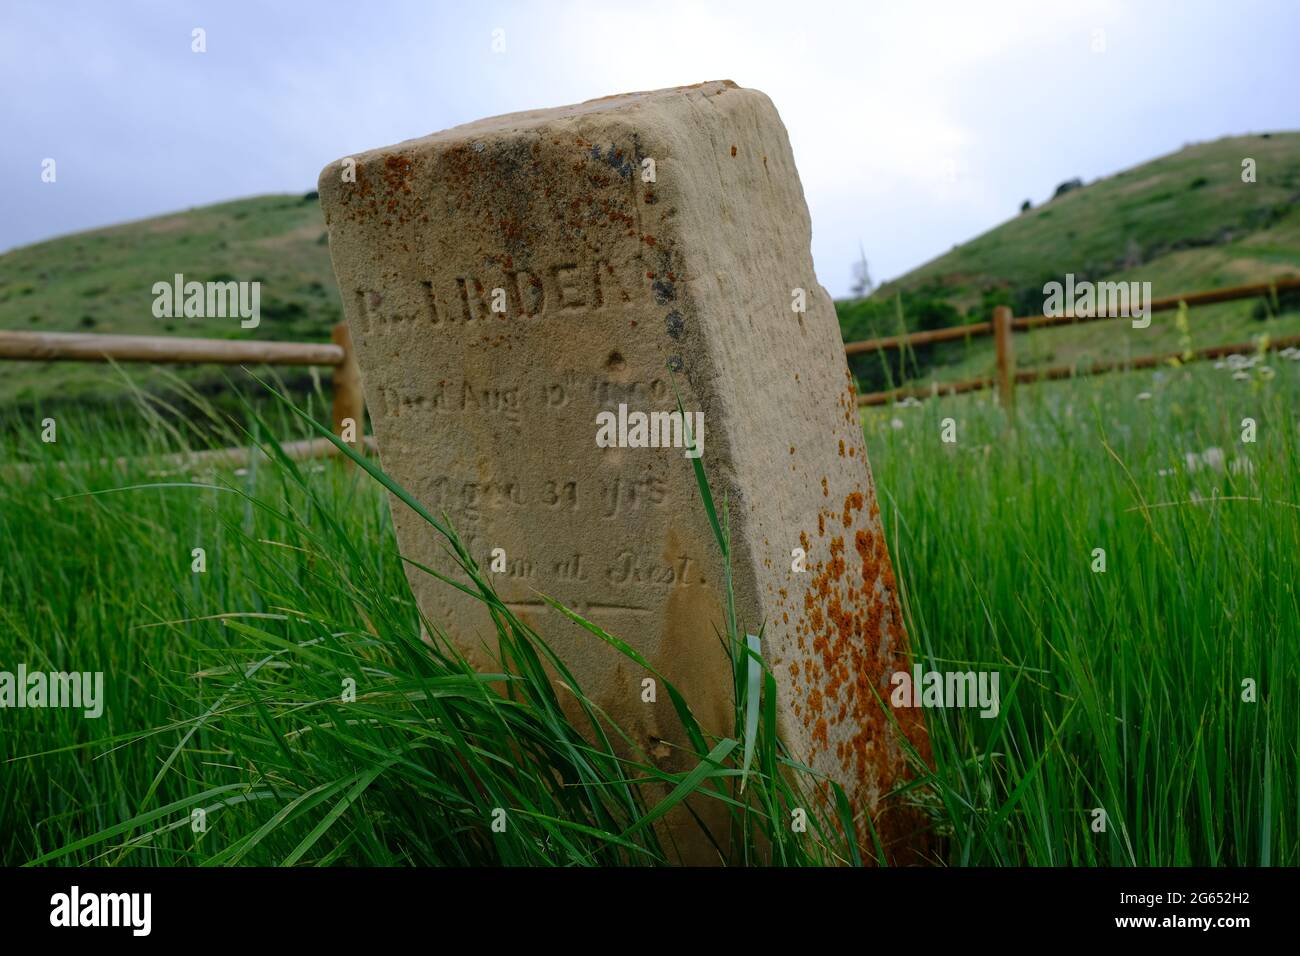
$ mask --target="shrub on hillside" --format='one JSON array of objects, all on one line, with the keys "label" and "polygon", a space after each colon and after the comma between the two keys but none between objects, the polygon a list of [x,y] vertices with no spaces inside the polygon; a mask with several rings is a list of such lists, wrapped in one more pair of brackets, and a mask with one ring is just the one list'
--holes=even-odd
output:
[{"label": "shrub on hillside", "polygon": [[[920,289],[897,292],[891,296],[879,296],[857,301],[836,303],[844,341],[849,342],[948,327],[981,320],[975,312],[965,317],[946,299],[950,292],[942,286],[931,285]],[[959,342],[918,346],[905,352],[895,349],[849,357],[850,368],[857,379],[861,391],[868,392],[887,389],[924,373],[951,353],[953,346],[962,347]]]},{"label": "shrub on hillside", "polygon": [[1270,297],[1258,299],[1252,309],[1251,317],[1256,320],[1262,321],[1279,314],[1300,310],[1300,289],[1287,289],[1277,293],[1276,298]]},{"label": "shrub on hillside", "polygon": [[1082,188],[1083,184],[1081,179],[1077,177],[1061,183],[1057,186],[1052,198],[1055,199],[1067,193],[1076,189]]}]

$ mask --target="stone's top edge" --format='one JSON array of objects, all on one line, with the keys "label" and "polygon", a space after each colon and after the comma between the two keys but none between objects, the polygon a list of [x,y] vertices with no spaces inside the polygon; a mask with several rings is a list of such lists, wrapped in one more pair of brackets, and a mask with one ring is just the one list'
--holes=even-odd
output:
[{"label": "stone's top edge", "polygon": [[720,80],[650,91],[630,92],[587,100],[577,104],[511,113],[482,119],[444,130],[422,138],[424,140],[463,139],[474,133],[488,133],[506,129],[522,129],[540,125],[549,120],[567,118],[604,112],[611,112],[627,107],[698,91],[705,96],[740,89],[732,80]]},{"label": "stone's top edge", "polygon": [[[521,131],[535,128],[551,121],[615,111],[697,92],[704,96],[717,95],[729,90],[747,91],[730,80],[718,80],[651,91],[630,92],[587,100],[577,104],[510,113],[481,119],[385,147],[373,148],[350,156],[360,162],[377,154],[408,150],[418,146],[471,141],[477,136],[485,136],[504,131]],[[332,169],[340,161],[336,161],[325,169]]]},{"label": "stone's top edge", "polygon": [[[706,95],[723,91],[742,89],[734,81],[727,79],[714,81],[705,81],[698,83],[649,91],[640,91],[617,94],[590,99],[574,105],[532,112],[540,113],[591,112],[607,108],[611,109],[616,108],[624,102],[634,102],[698,90]],[[509,114],[494,119],[507,119]]]}]

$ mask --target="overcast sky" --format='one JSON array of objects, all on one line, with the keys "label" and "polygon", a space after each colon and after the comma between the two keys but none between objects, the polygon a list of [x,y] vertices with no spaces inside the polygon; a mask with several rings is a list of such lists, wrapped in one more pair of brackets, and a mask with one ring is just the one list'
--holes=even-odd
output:
[{"label": "overcast sky", "polygon": [[[408,2],[84,2],[2,0],[0,33],[0,250],[74,231],[249,195],[312,189],[321,166],[342,156],[495,114],[571,103],[598,96],[726,78],[769,94],[789,131],[813,221],[813,252],[820,281],[836,296],[846,293],[860,243],[877,281],[896,276],[1014,215],[1023,199],[1041,202],[1064,178],[1105,176],[1193,142],[1234,134],[1300,128],[1300,3],[1288,2],[889,2],[680,3],[669,0],[606,2]],[[190,52],[193,28],[206,30],[207,53]],[[41,162],[57,161],[57,182],[41,183]],[[493,30],[504,30],[504,52],[493,52]]]}]

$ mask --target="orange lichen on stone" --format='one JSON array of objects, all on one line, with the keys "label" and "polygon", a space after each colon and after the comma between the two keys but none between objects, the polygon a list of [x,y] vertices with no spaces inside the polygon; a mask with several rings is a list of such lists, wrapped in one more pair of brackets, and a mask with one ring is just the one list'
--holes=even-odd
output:
[{"label": "orange lichen on stone", "polygon": [[[797,686],[802,703],[798,713],[816,754],[826,754],[848,775],[863,781],[906,777],[907,769],[903,750],[894,742],[892,726],[879,701],[888,702],[888,676],[909,666],[893,573],[878,525],[874,522],[852,532],[852,551],[848,551],[846,536],[831,536],[827,560],[811,564],[803,599],[803,613],[794,625],[802,649],[806,633],[812,654]],[[872,822],[884,840],[904,843],[918,821],[902,808],[885,811],[878,806],[871,808]],[[824,533],[824,517],[833,517],[849,529],[860,512],[879,515],[873,495],[855,490],[844,498],[842,513],[831,510],[819,515],[819,534]],[[919,713],[901,710],[893,716],[920,753],[928,759],[929,749]]]},{"label": "orange lichen on stone", "polygon": [[410,180],[413,167],[413,162],[407,157],[395,154],[384,157],[384,181],[391,191],[400,190],[407,193],[411,192]]},{"label": "orange lichen on stone", "polygon": [[855,491],[846,497],[844,507],[842,522],[845,528],[850,526],[852,522],[851,510],[861,510],[864,502],[863,495],[859,492]]}]

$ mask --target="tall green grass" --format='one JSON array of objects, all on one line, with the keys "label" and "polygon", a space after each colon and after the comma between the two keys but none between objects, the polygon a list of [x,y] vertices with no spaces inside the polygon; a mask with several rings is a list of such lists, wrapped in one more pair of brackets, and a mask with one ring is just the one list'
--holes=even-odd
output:
[{"label": "tall green grass", "polygon": [[[429,515],[496,623],[501,669],[475,673],[414,606],[392,533],[383,475],[341,462],[289,463],[269,439],[308,437],[315,426],[279,405],[230,425],[177,384],[171,413],[143,394],[134,410],[60,416],[58,444],[40,444],[37,421],[5,422],[0,485],[0,669],[104,670],[107,703],[99,721],[65,710],[0,710],[0,860],[6,863],[647,865],[675,859],[660,820],[716,803],[730,822],[716,837],[719,860],[800,866],[857,861],[843,814],[818,815],[807,775],[790,764],[775,731],[774,681],[731,616],[716,625],[734,657],[735,728],[721,739],[695,728],[687,701],[673,697],[697,758],[684,774],[665,774],[588,701],[539,636],[505,607],[440,515]],[[986,395],[867,412],[863,422],[914,651],[927,668],[1000,671],[1000,716],[982,720],[974,710],[926,711],[935,763],[905,795],[928,808],[942,837],[936,862],[958,865],[1293,865],[1300,861],[1300,641],[1296,573],[1300,549],[1299,364],[1275,358],[1272,379],[1201,366],[1021,388],[1015,429]],[[245,470],[197,471],[139,456],[258,440],[269,453]],[[699,476],[721,549],[727,547],[725,502],[713,502]],[[809,833],[791,832],[790,811],[808,809]],[[191,573],[191,548],[207,548],[207,573]],[[1241,420],[1257,419],[1258,442],[1241,444]],[[578,697],[580,725],[565,717],[563,694]],[[956,420],[957,443],[939,440],[946,417]],[[1094,548],[1106,549],[1106,572],[1093,572]],[[1245,678],[1257,682],[1256,702],[1241,700]],[[585,621],[593,640],[618,641]]]},{"label": "tall green grass", "polygon": [[[915,653],[933,668],[999,670],[1003,704],[998,719],[980,719],[971,711],[928,711],[936,768],[927,782],[940,801],[953,864],[1110,865],[1294,865],[1300,861],[1300,601],[1296,594],[1300,554],[1299,363],[1273,355],[1274,377],[1202,365],[1019,388],[1015,429],[987,395],[871,412],[865,426]],[[957,427],[957,444],[941,442],[941,425],[950,416]],[[1257,421],[1257,442],[1242,443],[1242,419]],[[1256,702],[1243,701],[1245,680],[1256,683]],[[1105,572],[1093,571],[1097,548],[1105,550]]]},{"label": "tall green grass", "polygon": [[[647,865],[677,860],[665,816],[700,819],[703,802],[720,803],[728,826],[707,832],[720,862],[801,865],[856,860],[850,819],[820,817],[776,737],[774,681],[731,620],[718,622],[736,666],[736,735],[715,740],[704,732],[675,688],[658,676],[688,734],[696,759],[688,773],[664,772],[592,704],[544,640],[504,605],[444,517],[427,513],[370,460],[295,463],[271,440],[262,441],[268,456],[244,471],[203,474],[137,459],[114,460],[141,437],[122,423],[106,428],[90,416],[61,421],[57,446],[20,437],[13,457],[34,462],[33,470],[6,482],[0,543],[8,559],[0,573],[3,661],[37,670],[104,670],[108,698],[99,721],[65,710],[7,711],[0,753],[0,855],[8,863],[255,864]],[[435,527],[471,583],[443,580],[485,602],[497,629],[500,669],[478,674],[412,602],[389,522],[385,487]],[[269,421],[249,406],[244,440],[314,434],[311,415],[282,410]],[[726,504],[715,504],[701,471],[696,474],[725,554]],[[632,648],[567,610],[591,635],[648,668]],[[808,809],[809,832],[795,834],[788,823],[795,807]],[[576,726],[565,715],[560,696],[575,697],[583,718]],[[141,419],[158,426],[153,396],[140,395]],[[192,573],[191,548],[206,548],[208,571]],[[177,383],[178,392],[203,416],[202,400]],[[186,442],[173,432],[162,447]]]}]

